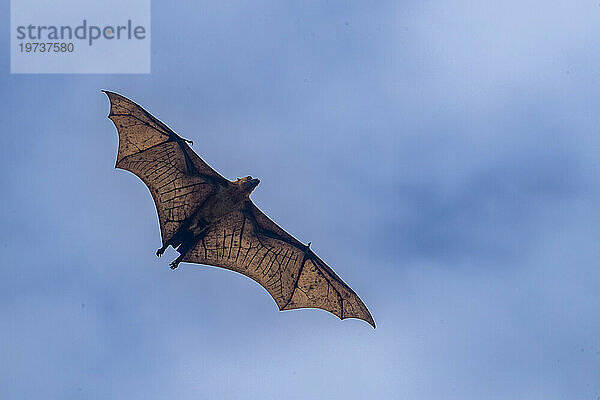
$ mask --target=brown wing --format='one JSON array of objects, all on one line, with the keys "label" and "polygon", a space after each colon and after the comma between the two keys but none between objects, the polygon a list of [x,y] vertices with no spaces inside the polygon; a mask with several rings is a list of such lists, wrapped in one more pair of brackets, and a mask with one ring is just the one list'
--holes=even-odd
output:
[{"label": "brown wing", "polygon": [[342,319],[349,318],[360,318],[375,327],[374,321],[368,310],[356,293],[337,276],[334,271],[306,246],[278,226],[248,200],[240,209],[226,216],[211,227],[201,241],[184,257],[182,261],[217,266],[238,272],[255,280],[269,292],[276,302],[280,310],[287,310],[299,308],[319,308],[330,312]]},{"label": "brown wing", "polygon": [[109,98],[111,105],[109,116],[117,128],[119,139],[116,167],[132,172],[144,182],[150,191],[155,203],[159,219],[163,244],[175,233],[181,224],[212,192],[216,185],[226,185],[230,183],[210,167],[189,147],[186,141],[136,103],[118,94],[104,91]]}]

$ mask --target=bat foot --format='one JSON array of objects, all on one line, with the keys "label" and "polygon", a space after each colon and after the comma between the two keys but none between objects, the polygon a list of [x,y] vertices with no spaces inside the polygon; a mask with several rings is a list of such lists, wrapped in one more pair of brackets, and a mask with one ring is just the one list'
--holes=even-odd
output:
[{"label": "bat foot", "polygon": [[173,270],[177,269],[179,264],[179,261],[178,260],[174,260],[174,261],[170,263],[170,268]]},{"label": "bat foot", "polygon": [[161,248],[157,250],[156,253],[157,257],[161,257],[165,250],[164,248]]}]

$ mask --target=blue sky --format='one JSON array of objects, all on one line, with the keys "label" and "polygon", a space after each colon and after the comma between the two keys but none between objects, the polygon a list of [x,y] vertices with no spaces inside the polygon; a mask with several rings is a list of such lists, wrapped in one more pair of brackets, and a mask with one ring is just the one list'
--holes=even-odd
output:
[{"label": "blue sky", "polygon": [[[600,7],[596,1],[452,1],[358,3],[352,2],[185,2],[152,4],[152,73],[148,75],[9,75],[9,25],[3,25],[0,84],[1,112],[0,163],[3,192],[0,213],[0,397],[60,399],[170,398],[191,399],[339,398],[350,399],[597,399],[600,395],[600,162]],[[113,90],[134,99],[194,144],[195,151],[227,178],[249,175],[262,179],[252,198],[274,220],[312,248],[363,298],[378,324],[376,331],[360,320],[341,320],[321,310],[302,310],[280,313],[266,291],[249,279],[226,270],[184,264],[174,273],[168,267],[172,249],[160,260],[153,253],[161,245],[157,217],[147,188],[131,174],[113,168],[118,137],[107,115],[109,102],[99,89]],[[8,22],[7,1],[0,10]]]}]

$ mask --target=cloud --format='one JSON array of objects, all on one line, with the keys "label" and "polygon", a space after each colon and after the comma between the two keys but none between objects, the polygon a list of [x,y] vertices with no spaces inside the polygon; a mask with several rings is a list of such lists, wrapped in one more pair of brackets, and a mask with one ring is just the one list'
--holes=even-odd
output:
[{"label": "cloud", "polygon": [[[0,268],[0,352],[3,356],[0,397],[12,398],[16,392],[30,397],[259,398],[343,397],[348,398],[593,398],[600,394],[597,290],[598,184],[597,41],[594,5],[532,2],[475,5],[460,0],[452,3],[387,4],[366,7],[315,2],[295,5],[191,4],[153,5],[153,74],[146,76],[1,76],[5,135],[0,136],[3,193]],[[116,90],[135,99],[183,136],[194,140],[196,151],[228,178],[250,174],[262,178],[253,199],[274,219],[313,248],[363,297],[379,325],[375,332],[359,321],[340,321],[328,313],[311,310],[279,313],[267,292],[245,276],[214,268],[185,266],[172,273],[166,263],[175,253],[155,259],[160,234],[149,191],[132,175],[113,169],[117,138],[101,88]]]}]

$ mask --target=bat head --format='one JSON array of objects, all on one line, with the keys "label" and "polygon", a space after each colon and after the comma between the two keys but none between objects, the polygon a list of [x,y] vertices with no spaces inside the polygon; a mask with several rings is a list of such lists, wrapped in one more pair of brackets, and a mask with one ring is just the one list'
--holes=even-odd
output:
[{"label": "bat head", "polygon": [[255,178],[252,178],[251,176],[247,176],[242,178],[238,178],[235,183],[241,187],[243,191],[249,195],[256,187],[260,182],[260,180]]}]

